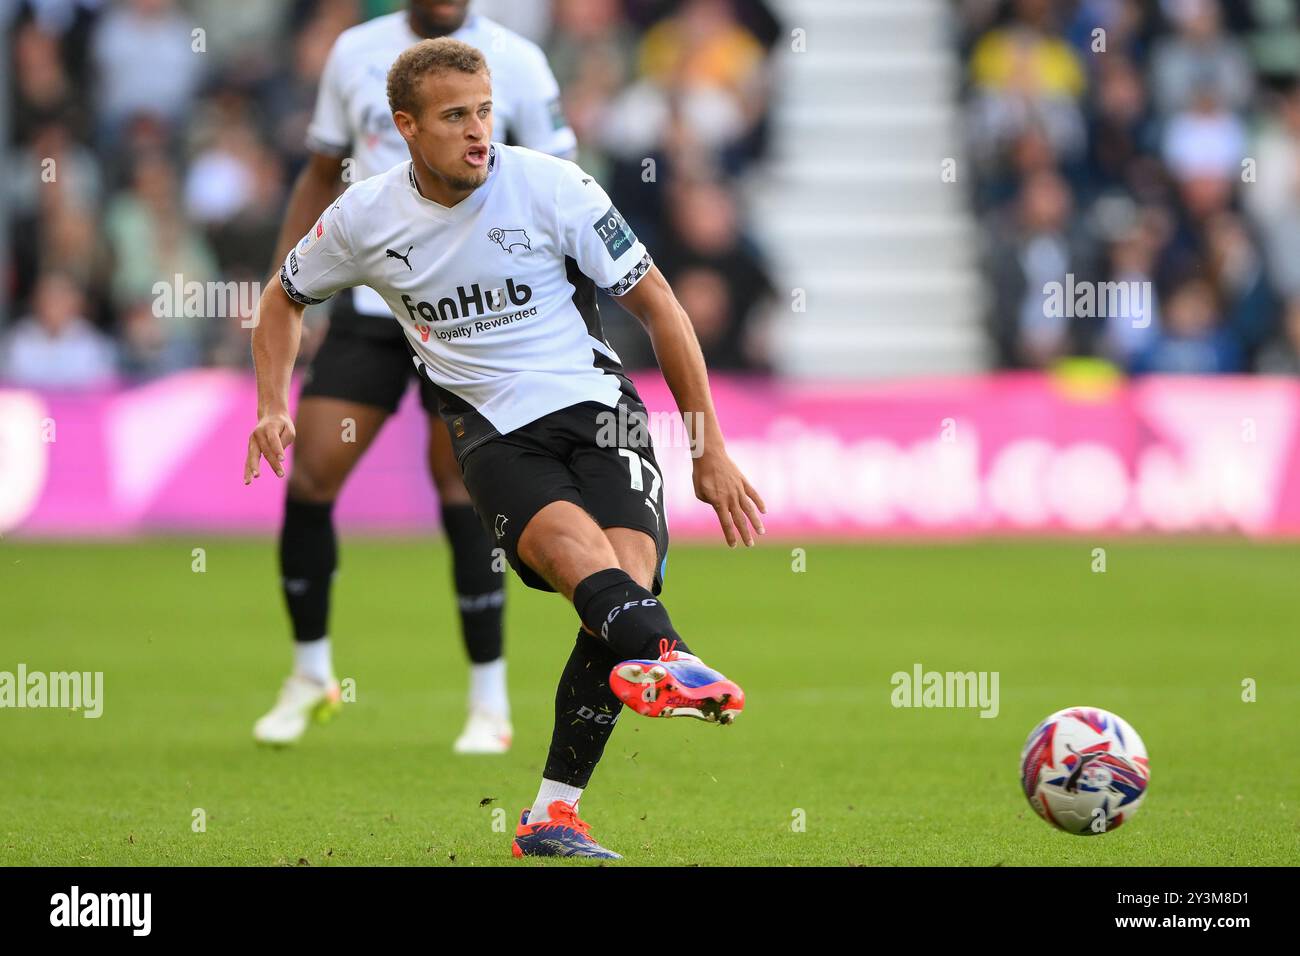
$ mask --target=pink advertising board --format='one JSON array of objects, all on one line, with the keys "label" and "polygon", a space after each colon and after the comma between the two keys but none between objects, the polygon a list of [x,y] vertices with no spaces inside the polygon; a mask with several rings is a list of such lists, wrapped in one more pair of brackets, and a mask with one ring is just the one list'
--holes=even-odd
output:
[{"label": "pink advertising board", "polygon": [[[1300,535],[1300,384],[1261,378],[1151,378],[1075,393],[1045,375],[1011,375],[874,384],[790,385],[716,377],[713,388],[730,450],[768,501],[770,533],[791,538],[1035,533],[1232,531],[1257,536]],[[282,506],[283,484],[266,470],[251,488],[242,484],[242,461],[255,406],[252,380],[236,371],[193,371],[137,388],[92,394],[50,393],[0,388],[0,533],[27,536],[97,536],[196,530],[273,533]],[[337,515],[345,530],[419,533],[437,528],[437,504],[424,469],[425,418],[410,394],[341,495]],[[695,501],[691,490],[689,445],[662,379],[652,373],[637,378],[657,435],[670,527],[676,538],[720,538],[711,509]]]}]

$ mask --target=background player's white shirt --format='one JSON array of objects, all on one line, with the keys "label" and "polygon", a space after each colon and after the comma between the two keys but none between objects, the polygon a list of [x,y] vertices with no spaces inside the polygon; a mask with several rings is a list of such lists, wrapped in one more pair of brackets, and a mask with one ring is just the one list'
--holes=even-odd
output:
[{"label": "background player's white shirt", "polygon": [[[378,174],[409,158],[408,149],[393,121],[387,98],[387,72],[400,53],[422,39],[411,30],[404,10],[351,27],[338,37],[329,55],[320,82],[315,110],[307,135],[307,144],[314,152],[341,157],[350,155],[355,164],[353,180],[362,180]],[[559,86],[540,47],[486,17],[470,14],[463,27],[450,35],[483,51],[492,75],[495,136],[544,152],[568,158],[576,149],[576,138],[562,112]],[[358,289],[354,301],[358,310],[366,314],[388,315],[382,300],[368,289]]]},{"label": "background player's white shirt", "polygon": [[349,188],[288,255],[279,275],[286,292],[300,304],[316,304],[343,289],[365,283],[379,292],[402,326],[425,376],[480,414],[503,435],[549,413],[588,400],[615,407],[623,381],[618,357],[603,338],[594,297],[597,285],[617,296],[629,291],[650,268],[651,258],[598,183],[573,163],[527,149],[492,144],[486,183],[450,209],[420,196],[409,162]]}]

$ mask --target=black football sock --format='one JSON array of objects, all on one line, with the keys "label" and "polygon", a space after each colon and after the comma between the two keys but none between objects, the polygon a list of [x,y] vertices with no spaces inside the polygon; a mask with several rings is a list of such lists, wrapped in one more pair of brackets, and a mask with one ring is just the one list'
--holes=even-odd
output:
[{"label": "black football sock", "polygon": [[279,543],[279,556],[283,593],[292,624],[295,642],[309,642],[327,636],[331,583],[337,564],[337,542],[332,517],[333,503],[313,503],[287,498]]},{"label": "black football sock", "polygon": [[555,720],[550,748],[543,775],[545,779],[585,789],[624,706],[609,687],[608,679],[611,671],[622,659],[601,641],[580,630],[577,639],[560,679],[555,702]]},{"label": "black football sock", "polygon": [[676,650],[689,654],[689,648],[673,628],[667,612],[662,603],[621,569],[612,568],[596,572],[580,582],[574,592],[573,603],[584,625],[599,638],[622,660],[639,658],[652,659],[658,657],[660,640],[665,638],[671,644],[676,641]]},{"label": "black football sock", "polygon": [[505,570],[494,570],[493,544],[471,504],[448,505],[444,504],[441,509],[442,523],[453,554],[453,577],[458,600],[463,639],[469,659],[476,664],[491,663],[503,655],[502,619],[505,590]]}]

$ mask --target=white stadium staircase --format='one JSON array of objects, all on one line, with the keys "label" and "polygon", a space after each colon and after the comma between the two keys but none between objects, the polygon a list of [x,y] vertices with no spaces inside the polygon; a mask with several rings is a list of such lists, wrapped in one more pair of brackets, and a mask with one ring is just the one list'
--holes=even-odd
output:
[{"label": "white stadium staircase", "polygon": [[[786,297],[774,313],[772,352],[777,371],[792,377],[834,379],[956,373],[984,368],[989,352],[980,319],[983,292],[977,270],[978,236],[969,207],[969,172],[962,159],[958,94],[961,65],[951,40],[952,14],[945,0],[770,0],[786,31],[776,53],[771,153],[744,188],[753,226]],[[793,52],[791,30],[806,30],[806,52]],[[956,160],[956,183],[942,181],[944,159]],[[793,289],[805,290],[806,312],[792,310]]]}]

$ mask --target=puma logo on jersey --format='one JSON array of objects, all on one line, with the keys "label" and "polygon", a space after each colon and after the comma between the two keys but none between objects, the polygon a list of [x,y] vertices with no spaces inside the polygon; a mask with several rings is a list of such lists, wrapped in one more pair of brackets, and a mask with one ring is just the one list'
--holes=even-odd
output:
[{"label": "puma logo on jersey", "polygon": [[386,249],[386,253],[387,257],[392,258],[399,259],[405,263],[410,271],[413,271],[408,257],[413,249],[413,245],[410,245],[405,255],[399,253],[391,249]]},{"label": "puma logo on jersey", "polygon": [[531,243],[524,229],[508,229],[494,228],[488,232],[488,238],[502,247],[508,253],[512,253],[514,247],[522,247],[531,252]]}]

